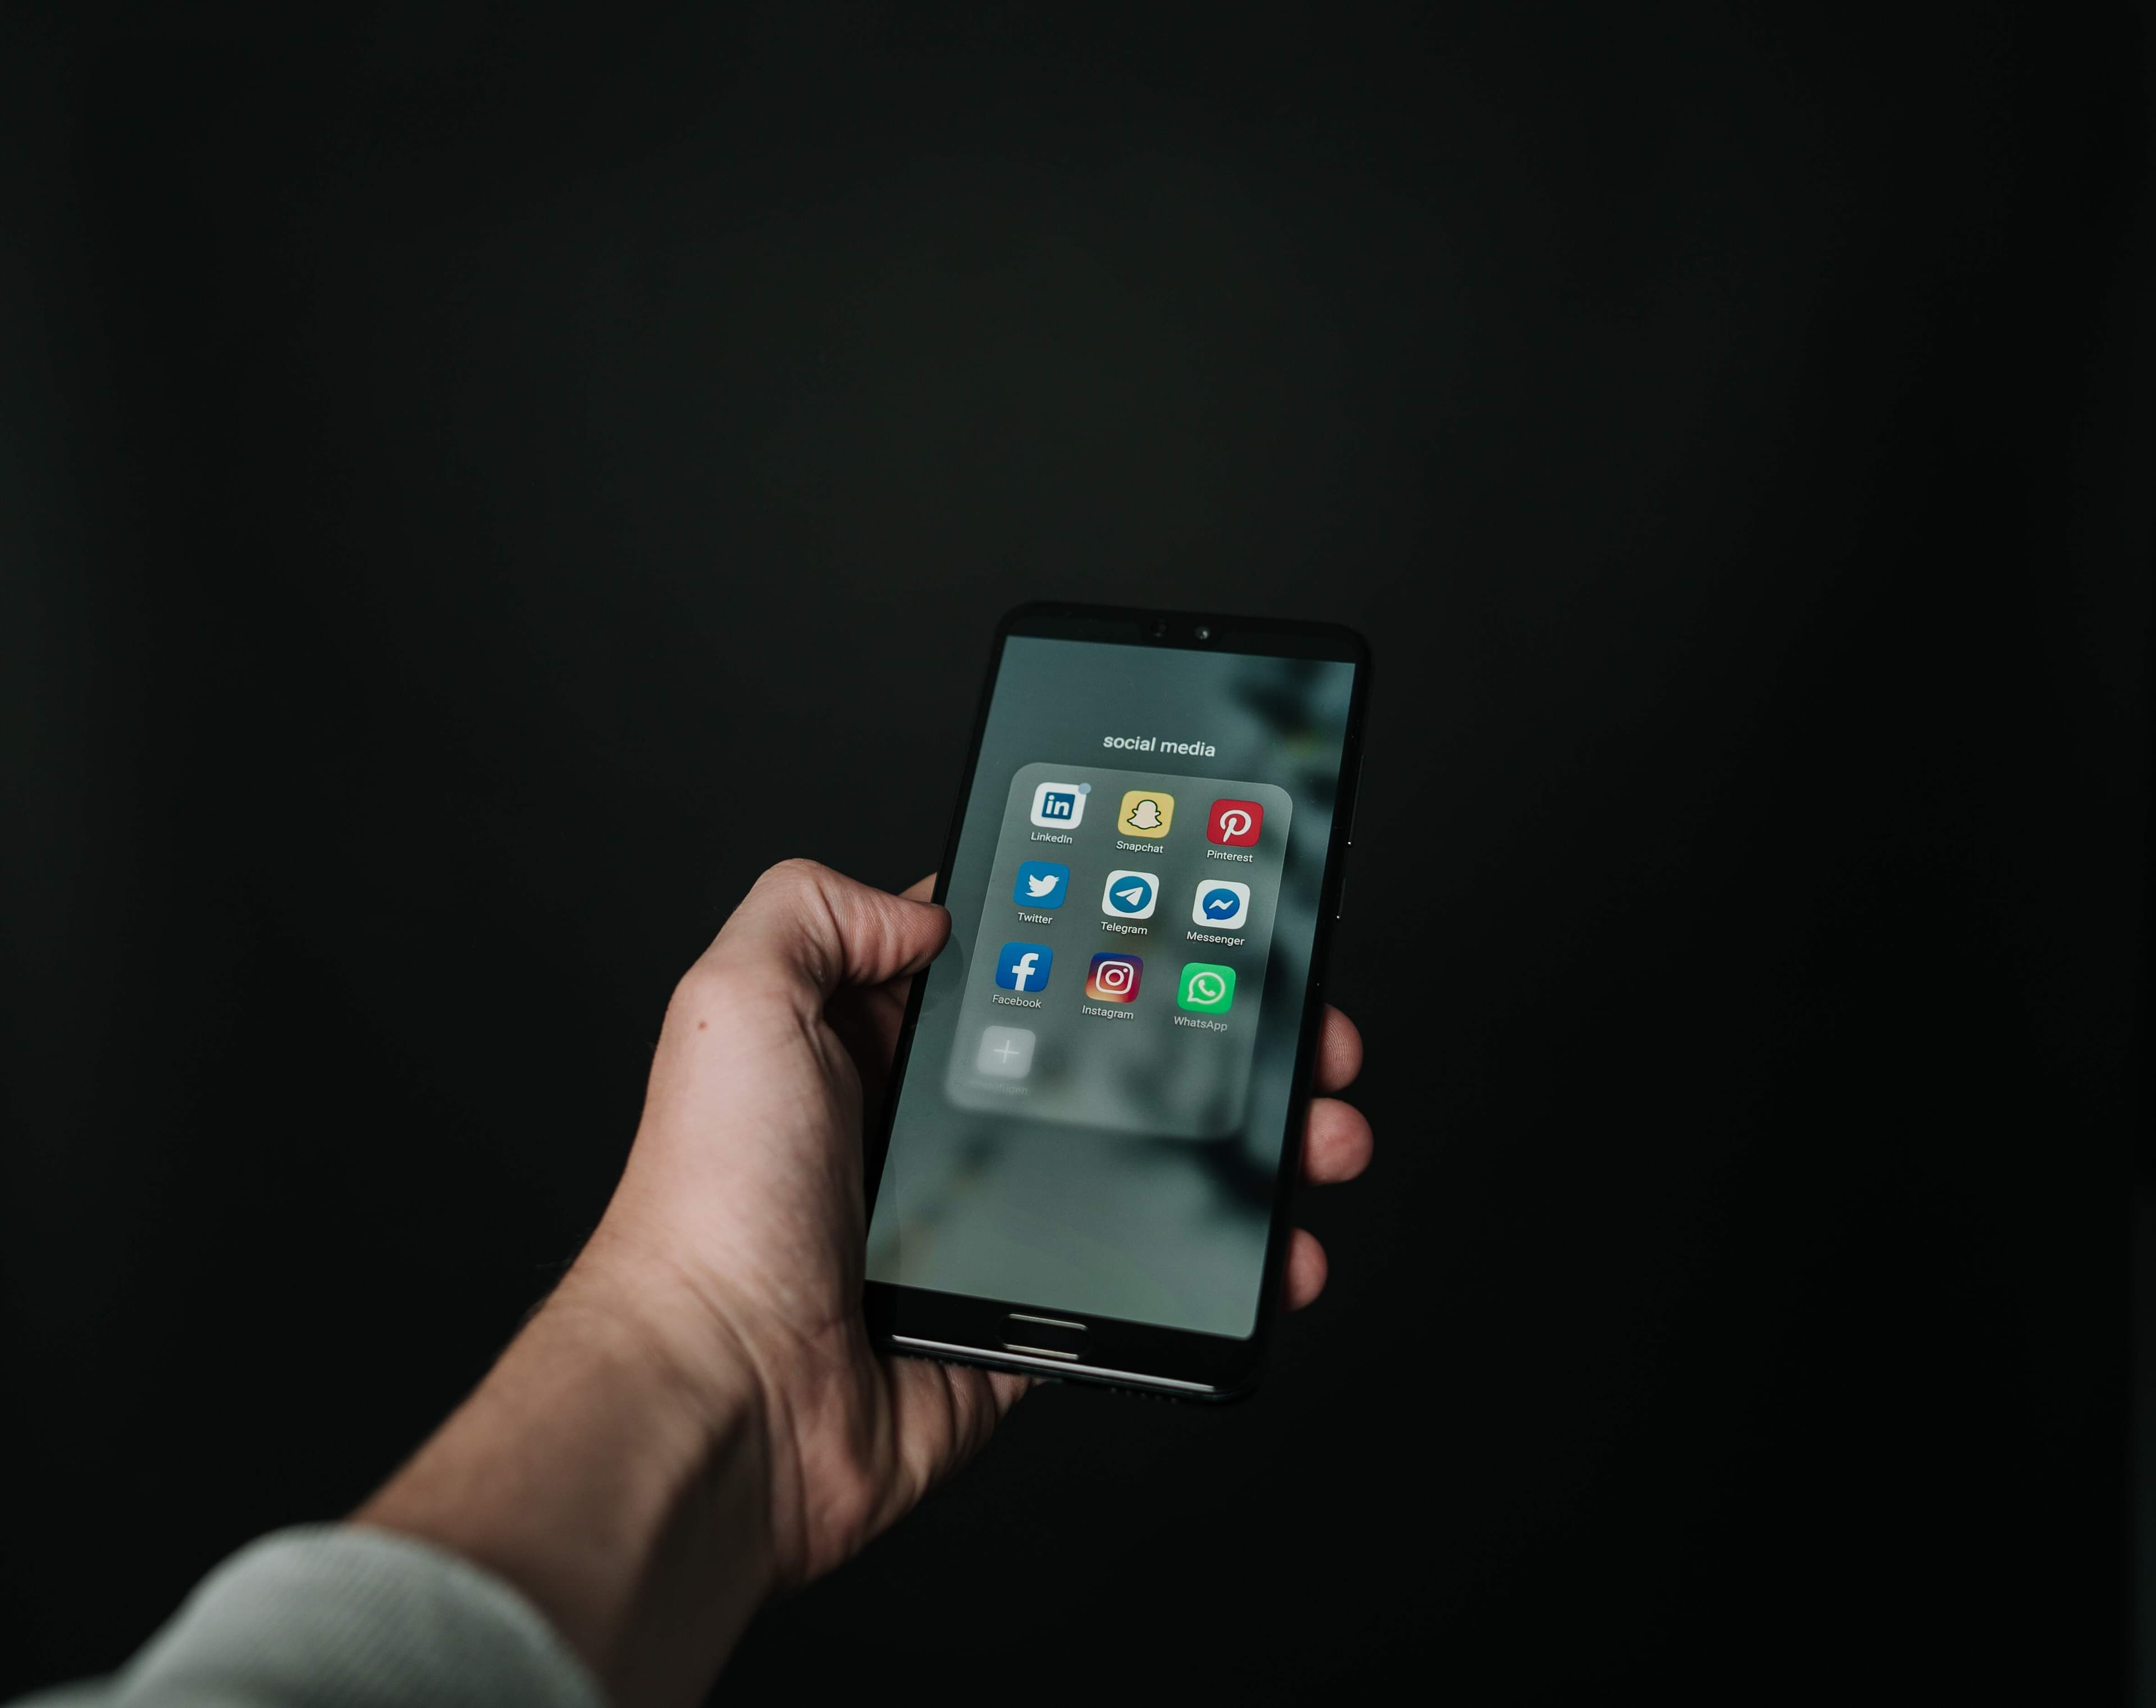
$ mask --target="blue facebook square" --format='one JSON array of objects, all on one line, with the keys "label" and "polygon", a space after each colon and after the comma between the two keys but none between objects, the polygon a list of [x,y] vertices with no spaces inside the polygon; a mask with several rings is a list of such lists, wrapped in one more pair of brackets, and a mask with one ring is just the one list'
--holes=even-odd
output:
[{"label": "blue facebook square", "polygon": [[1014,941],[1004,944],[996,964],[995,982],[999,987],[1021,992],[1037,992],[1046,987],[1052,969],[1053,951],[1045,945]]},{"label": "blue facebook square", "polygon": [[1019,866],[1012,899],[1019,905],[1050,910],[1060,905],[1065,897],[1070,875],[1069,866],[1054,862],[1028,860]]}]

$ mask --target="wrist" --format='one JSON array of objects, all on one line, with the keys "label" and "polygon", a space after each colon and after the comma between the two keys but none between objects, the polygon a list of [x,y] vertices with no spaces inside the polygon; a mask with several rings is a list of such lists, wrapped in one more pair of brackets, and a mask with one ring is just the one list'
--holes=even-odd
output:
[{"label": "wrist", "polygon": [[356,1518],[418,1536],[461,1553],[517,1587],[552,1620],[623,1708],[684,1708],[695,1701],[775,1582],[770,1520],[770,1435],[761,1389],[746,1358],[685,1355],[682,1332],[642,1290],[579,1264],[512,1344],[465,1404]]},{"label": "wrist", "polygon": [[665,1264],[620,1263],[613,1253],[597,1259],[589,1250],[572,1269],[533,1320],[532,1330],[580,1342],[603,1344],[630,1388],[653,1410],[654,1422],[678,1440],[677,1450],[701,1462],[747,1436],[760,1442],[769,1434],[770,1395],[756,1360],[726,1314],[709,1308],[687,1280]]},{"label": "wrist", "polygon": [[[806,1333],[770,1301],[745,1292],[721,1271],[683,1265],[674,1254],[680,1240],[644,1242],[634,1219],[603,1223],[547,1308],[595,1316],[638,1341],[681,1408],[716,1442],[747,1419],[756,1433],[766,1505],[759,1536],[773,1588],[793,1587],[832,1564],[829,1550],[816,1544],[817,1523],[809,1509],[848,1510],[853,1496],[867,1497],[855,1478],[828,1464],[826,1420],[853,1416],[863,1399],[859,1386],[872,1371],[857,1319],[833,1321],[817,1334]],[[812,1495],[807,1470],[815,1459],[826,1472]]]}]

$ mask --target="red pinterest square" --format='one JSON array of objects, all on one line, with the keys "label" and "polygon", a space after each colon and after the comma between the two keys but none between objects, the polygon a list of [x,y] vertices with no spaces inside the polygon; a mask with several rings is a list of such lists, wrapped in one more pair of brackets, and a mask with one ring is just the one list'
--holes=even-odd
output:
[{"label": "red pinterest square", "polygon": [[1207,839],[1211,843],[1231,846],[1252,846],[1259,841],[1263,822],[1265,808],[1255,802],[1222,798],[1213,803],[1208,818]]}]

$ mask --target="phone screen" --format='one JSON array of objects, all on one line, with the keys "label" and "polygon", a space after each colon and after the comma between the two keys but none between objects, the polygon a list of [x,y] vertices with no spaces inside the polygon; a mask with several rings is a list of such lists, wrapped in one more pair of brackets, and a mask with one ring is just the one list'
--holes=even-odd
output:
[{"label": "phone screen", "polygon": [[870,1223],[867,1275],[873,1280],[1223,1336],[1248,1336],[1255,1324],[1358,667],[1346,662],[1010,635],[1004,641],[946,891],[953,936],[928,972]]}]

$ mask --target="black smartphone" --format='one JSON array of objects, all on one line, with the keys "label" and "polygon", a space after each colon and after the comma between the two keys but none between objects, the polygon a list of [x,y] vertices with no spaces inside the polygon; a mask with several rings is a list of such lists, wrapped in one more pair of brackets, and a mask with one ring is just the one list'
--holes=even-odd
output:
[{"label": "black smartphone", "polygon": [[1038,603],[1001,620],[935,897],[952,916],[951,942],[912,988],[881,1119],[870,1129],[865,1316],[877,1343],[892,1351],[1195,1398],[1229,1398],[1255,1386],[1278,1291],[1322,1002],[1322,975],[1349,847],[1370,664],[1363,638],[1338,625]]}]

